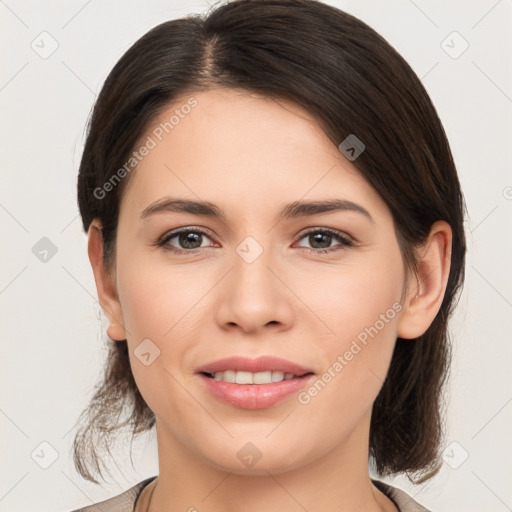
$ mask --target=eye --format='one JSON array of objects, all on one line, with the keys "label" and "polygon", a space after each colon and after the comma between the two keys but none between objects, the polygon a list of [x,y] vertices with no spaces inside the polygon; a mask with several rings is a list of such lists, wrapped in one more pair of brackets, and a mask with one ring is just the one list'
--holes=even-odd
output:
[{"label": "eye", "polygon": [[[197,228],[183,228],[169,233],[156,244],[166,250],[169,250],[178,253],[188,253],[205,246],[201,243],[204,242],[204,237],[210,239],[206,232]],[[178,247],[171,243],[172,239],[176,239],[175,243],[177,243]]]},{"label": "eye", "polygon": [[[327,253],[353,246],[354,242],[345,235],[338,231],[327,228],[316,228],[302,235],[301,240],[305,239],[310,243],[312,247],[303,247],[313,253]],[[331,244],[337,240],[338,244],[333,246]]]},{"label": "eye", "polygon": [[[164,236],[156,245],[170,251],[180,254],[184,254],[193,252],[198,249],[208,247],[208,244],[204,245],[205,239],[212,240],[203,229],[188,227],[173,231]],[[311,245],[311,247],[298,246],[315,254],[333,252],[345,248],[353,246],[354,242],[345,234],[329,228],[314,228],[303,234],[300,240],[306,239]],[[338,243],[332,246],[333,242]]]}]

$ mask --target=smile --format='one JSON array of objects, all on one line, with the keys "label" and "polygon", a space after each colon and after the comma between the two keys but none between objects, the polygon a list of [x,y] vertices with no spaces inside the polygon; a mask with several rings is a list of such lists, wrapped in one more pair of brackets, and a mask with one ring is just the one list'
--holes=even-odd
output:
[{"label": "smile", "polygon": [[281,371],[265,371],[254,373],[246,371],[225,370],[227,371],[205,374],[209,377],[217,381],[221,381],[239,384],[269,384],[283,381],[284,380],[289,380],[300,377],[291,373],[285,373]]}]

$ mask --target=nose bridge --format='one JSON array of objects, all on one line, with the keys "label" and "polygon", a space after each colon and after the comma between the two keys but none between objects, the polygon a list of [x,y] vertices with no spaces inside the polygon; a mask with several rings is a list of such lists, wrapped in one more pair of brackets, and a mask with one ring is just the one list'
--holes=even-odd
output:
[{"label": "nose bridge", "polygon": [[245,239],[236,247],[236,255],[233,259],[234,269],[233,268],[235,284],[239,285],[240,291],[254,296],[262,292],[269,293],[274,283],[270,282],[271,273],[268,267],[272,268],[272,251],[268,246],[264,248],[254,237],[250,236]]},{"label": "nose bridge", "polygon": [[261,310],[264,305],[269,305],[271,298],[274,294],[275,283],[272,279],[274,277],[269,269],[273,267],[272,258],[272,251],[267,243],[265,247],[257,239],[252,236],[247,236],[236,248],[236,255],[233,259],[234,266],[232,279],[234,287],[233,291],[248,309]]},{"label": "nose bridge", "polygon": [[221,325],[235,324],[248,331],[256,330],[268,324],[277,322],[285,324],[290,321],[291,309],[289,302],[289,297],[284,286],[274,274],[278,265],[274,256],[276,252],[269,247],[265,247],[254,236],[247,236],[235,249],[232,260],[232,269],[223,287],[218,310],[218,320]]}]

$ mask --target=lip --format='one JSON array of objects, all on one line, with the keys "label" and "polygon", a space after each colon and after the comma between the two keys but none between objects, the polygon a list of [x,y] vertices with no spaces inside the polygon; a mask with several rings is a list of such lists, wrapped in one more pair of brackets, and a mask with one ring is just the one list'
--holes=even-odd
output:
[{"label": "lip", "polygon": [[[212,362],[197,369],[198,376],[208,392],[225,403],[243,409],[264,409],[272,406],[291,396],[310,383],[314,375],[312,371],[290,361],[280,358],[265,356],[255,359],[251,359],[244,357],[234,356]],[[285,373],[294,373],[295,378],[279,382],[264,384],[239,384],[216,380],[206,375],[227,370],[246,371],[254,373],[265,371],[281,371]]]},{"label": "lip", "polygon": [[195,371],[198,373],[214,373],[228,370],[243,371],[254,373],[265,371],[281,371],[285,373],[293,373],[294,375],[301,376],[314,371],[310,370],[288,360],[271,356],[263,356],[253,359],[241,356],[233,356],[217,360],[200,367]]}]

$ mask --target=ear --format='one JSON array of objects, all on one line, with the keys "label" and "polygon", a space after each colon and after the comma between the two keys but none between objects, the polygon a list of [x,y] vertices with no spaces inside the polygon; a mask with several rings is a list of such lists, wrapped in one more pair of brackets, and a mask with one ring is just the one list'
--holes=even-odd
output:
[{"label": "ear", "polygon": [[107,317],[110,323],[107,332],[110,339],[120,341],[126,339],[126,334],[124,326],[121,308],[115,285],[115,272],[109,272],[105,267],[103,259],[103,240],[101,230],[102,226],[98,219],[94,219],[90,225],[88,231],[88,252],[89,258],[93,271],[100,304],[104,313]]},{"label": "ear", "polygon": [[398,337],[406,339],[414,339],[424,334],[433,321],[441,306],[446,288],[451,264],[452,230],[448,223],[444,221],[437,221],[432,226],[426,242],[416,250],[417,266],[417,273],[410,273],[407,282],[407,292],[398,324]]}]

